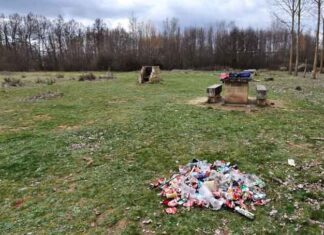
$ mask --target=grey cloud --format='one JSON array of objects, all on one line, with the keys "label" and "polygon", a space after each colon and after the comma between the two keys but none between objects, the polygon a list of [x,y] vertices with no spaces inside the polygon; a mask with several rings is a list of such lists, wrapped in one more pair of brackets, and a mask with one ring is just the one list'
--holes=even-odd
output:
[{"label": "grey cloud", "polygon": [[176,0],[165,0],[161,1],[137,0],[133,2],[126,0],[126,3],[120,0],[94,0],[90,1],[78,0],[0,0],[0,12],[6,14],[16,13],[25,14],[31,12],[49,17],[54,17],[61,15],[67,18],[72,18],[89,20],[93,20],[99,18],[110,20],[124,19],[129,17],[133,12],[139,20],[150,20],[157,23],[161,23],[165,18],[177,17],[182,25],[186,26],[193,25],[201,26],[224,20],[229,21],[234,21],[239,25],[244,27],[249,26],[261,27],[269,24],[269,16],[266,15],[267,11],[266,0]]}]

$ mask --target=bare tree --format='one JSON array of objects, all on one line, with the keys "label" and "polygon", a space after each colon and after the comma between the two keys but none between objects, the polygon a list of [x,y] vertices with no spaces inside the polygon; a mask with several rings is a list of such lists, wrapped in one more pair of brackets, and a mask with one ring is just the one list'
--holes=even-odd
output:
[{"label": "bare tree", "polygon": [[300,49],[300,45],[301,27],[301,16],[303,7],[305,3],[305,0],[298,0],[297,7],[297,21],[298,21],[297,25],[297,29],[296,46],[296,53],[295,68],[294,75],[297,76],[298,76],[298,70]]},{"label": "bare tree", "polygon": [[322,17],[322,25],[323,23],[322,28],[322,45],[321,54],[320,69],[320,73],[323,73],[324,71],[323,72],[324,60],[324,17]]},{"label": "bare tree", "polygon": [[[236,27],[234,22],[220,22],[211,27],[190,27],[182,28],[176,19],[165,21],[164,27],[160,29],[156,28],[151,22],[137,22],[132,19],[129,32],[121,27],[111,29],[100,19],[96,20],[94,24],[87,27],[73,20],[65,21],[62,16],[52,20],[45,17],[31,14],[24,16],[15,14],[8,16],[0,15],[0,70],[16,71],[29,70],[65,70],[69,71],[86,70],[100,70],[110,68],[114,70],[136,70],[143,64],[156,64],[165,69],[182,68],[222,68],[226,67],[245,68],[251,67],[276,69],[287,61],[287,56],[290,51],[290,31],[278,22],[263,30],[258,30],[253,28],[243,29]],[[313,61],[313,51],[307,48],[315,49],[315,38],[310,31],[305,33],[300,32],[300,57],[309,61]]]},{"label": "bare tree", "polygon": [[295,20],[298,7],[297,0],[273,0],[274,2],[275,7],[276,11],[274,13],[275,17],[277,18],[283,23],[290,29],[290,43],[289,62],[289,74],[292,74],[293,66],[293,60],[295,36]]},{"label": "bare tree", "polygon": [[315,4],[317,7],[317,22],[316,37],[316,41],[314,57],[313,69],[312,74],[312,78],[315,79],[317,78],[317,66],[318,60],[319,42],[319,35],[320,31],[321,17],[322,4],[324,0],[313,0]]}]

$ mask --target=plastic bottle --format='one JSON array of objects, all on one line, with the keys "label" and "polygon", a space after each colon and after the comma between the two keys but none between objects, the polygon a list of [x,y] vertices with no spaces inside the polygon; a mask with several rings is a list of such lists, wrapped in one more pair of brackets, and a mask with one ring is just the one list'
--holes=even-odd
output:
[{"label": "plastic bottle", "polygon": [[261,200],[266,198],[266,194],[264,193],[258,193],[253,195],[253,199],[254,201]]},{"label": "plastic bottle", "polygon": [[255,215],[252,213],[237,206],[234,208],[235,211],[244,216],[252,220],[255,218]]},{"label": "plastic bottle", "polygon": [[196,191],[195,189],[187,185],[183,182],[182,182],[180,187],[181,191],[181,198],[185,198],[192,197],[194,194],[195,196]]},{"label": "plastic bottle", "polygon": [[223,202],[220,200],[215,199],[213,195],[205,185],[202,185],[199,189],[198,191],[199,193],[205,201],[209,203],[213,210],[217,210],[221,209]]},{"label": "plastic bottle", "polygon": [[245,181],[246,185],[250,188],[256,186],[260,187],[261,188],[265,187],[265,183],[258,177],[255,175],[248,175]]},{"label": "plastic bottle", "polygon": [[210,170],[210,166],[207,161],[199,161],[197,164],[198,167],[200,168],[201,172],[205,172]]},{"label": "plastic bottle", "polygon": [[231,178],[233,181],[238,181],[242,180],[242,176],[237,170],[233,170],[230,172]]}]

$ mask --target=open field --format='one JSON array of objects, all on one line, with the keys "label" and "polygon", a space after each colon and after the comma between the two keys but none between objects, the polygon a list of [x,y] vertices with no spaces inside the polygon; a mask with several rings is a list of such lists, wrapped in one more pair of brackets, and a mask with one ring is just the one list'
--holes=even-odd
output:
[{"label": "open field", "polygon": [[[162,72],[163,83],[151,85],[140,85],[136,83],[138,73],[116,73],[117,79],[88,82],[76,81],[80,73],[26,73],[0,74],[0,81],[9,76],[21,79],[26,86],[14,88],[0,88],[0,234],[152,234],[154,230],[158,234],[213,234],[217,229],[239,234],[323,234],[324,213],[323,194],[323,169],[324,141],[311,139],[324,136],[324,76],[317,80],[290,77],[281,72],[264,72],[257,78],[269,88],[269,98],[278,101],[283,105],[279,108],[266,108],[253,112],[217,110],[189,104],[191,100],[205,96],[206,87],[217,82],[218,74],[210,72],[178,72]],[[171,171],[176,171],[178,165],[187,163],[194,158],[205,159],[210,161],[221,159],[237,163],[241,170],[259,175],[267,184],[266,192],[272,201],[267,205],[257,208],[255,221],[250,221],[227,210],[216,211],[193,209],[189,212],[184,210],[173,216],[164,214],[157,192],[148,189],[149,182],[160,176],[169,177]],[[38,79],[57,79],[55,84],[34,83]],[[61,95],[43,98],[36,96],[51,91]],[[293,167],[286,165],[289,158],[295,159],[297,166]],[[263,82],[264,77],[274,77],[274,82]],[[144,219],[152,219],[152,223],[143,226]],[[253,81],[250,90],[252,96],[256,85]],[[273,216],[268,215],[274,208],[279,212]],[[299,85],[303,91],[294,90]]]}]

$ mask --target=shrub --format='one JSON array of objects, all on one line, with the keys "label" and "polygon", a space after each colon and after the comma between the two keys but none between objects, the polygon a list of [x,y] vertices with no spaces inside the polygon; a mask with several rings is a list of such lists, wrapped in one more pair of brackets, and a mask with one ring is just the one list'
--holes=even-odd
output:
[{"label": "shrub", "polygon": [[58,74],[57,73],[56,78],[60,79],[64,78],[64,74]]},{"label": "shrub", "polygon": [[86,73],[88,74],[84,74],[80,75],[79,80],[80,81],[91,81],[96,80],[96,76],[92,73]]},{"label": "shrub", "polygon": [[52,85],[56,83],[56,80],[51,78],[49,79],[47,79],[46,82],[47,85]]},{"label": "shrub", "polygon": [[44,84],[45,82],[45,81],[39,78],[37,78],[35,82],[37,84]]},{"label": "shrub", "polygon": [[52,85],[56,83],[56,79],[50,78],[49,78],[45,80],[41,79],[42,78],[37,78],[35,82],[35,83],[39,84],[43,84]]},{"label": "shrub", "polygon": [[3,83],[2,81],[2,86],[5,87],[20,87],[24,85],[21,81],[20,79],[10,78],[5,78]]}]

